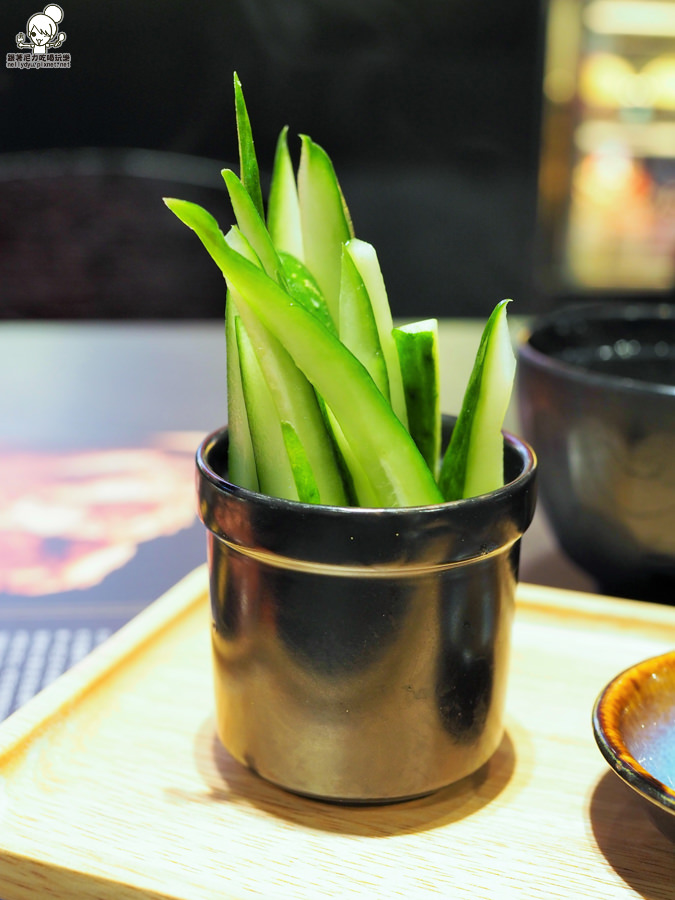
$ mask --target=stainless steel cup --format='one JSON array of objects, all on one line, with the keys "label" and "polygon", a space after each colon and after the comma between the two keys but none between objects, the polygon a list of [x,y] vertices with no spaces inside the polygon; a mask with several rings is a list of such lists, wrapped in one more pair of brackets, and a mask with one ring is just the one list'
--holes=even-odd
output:
[{"label": "stainless steel cup", "polygon": [[226,480],[227,429],[206,437],[197,455],[200,513],[207,530],[213,629],[213,652],[218,733],[229,753],[264,778],[294,792],[327,800],[357,803],[388,802],[428,794],[475,771],[488,760],[501,741],[520,537],[531,522],[534,509],[536,460],[530,448],[516,437],[505,436],[506,487],[480,497],[422,508],[388,509],[338,508],[284,501],[241,489]]}]

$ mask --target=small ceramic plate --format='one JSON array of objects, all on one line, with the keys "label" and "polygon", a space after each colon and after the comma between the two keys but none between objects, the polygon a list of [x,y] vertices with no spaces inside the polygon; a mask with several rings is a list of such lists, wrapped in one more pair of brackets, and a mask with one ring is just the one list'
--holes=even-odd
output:
[{"label": "small ceramic plate", "polygon": [[626,783],[649,802],[648,809],[656,825],[670,838],[675,840],[675,651],[636,664],[619,675],[606,686],[596,702],[593,712],[593,728],[596,741],[607,762]]}]

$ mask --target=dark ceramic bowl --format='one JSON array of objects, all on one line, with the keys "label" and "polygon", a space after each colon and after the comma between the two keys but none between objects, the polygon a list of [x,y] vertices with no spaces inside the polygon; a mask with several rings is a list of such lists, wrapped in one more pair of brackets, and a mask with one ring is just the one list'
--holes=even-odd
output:
[{"label": "dark ceramic bowl", "polygon": [[523,432],[539,458],[541,501],[562,548],[574,561],[598,580],[601,589],[611,594],[675,602],[675,304],[614,304],[570,306],[538,319],[519,343],[518,395]]},{"label": "dark ceramic bowl", "polygon": [[638,663],[617,676],[603,691],[596,702],[593,713],[593,726],[595,738],[604,757],[618,776],[648,802],[648,810],[654,822],[664,834],[675,841],[675,651]]}]

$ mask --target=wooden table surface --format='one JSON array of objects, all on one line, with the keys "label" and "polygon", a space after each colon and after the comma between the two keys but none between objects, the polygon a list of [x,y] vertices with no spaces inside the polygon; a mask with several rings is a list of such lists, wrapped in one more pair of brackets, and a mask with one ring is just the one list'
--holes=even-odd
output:
[{"label": "wooden table surface", "polygon": [[610,772],[593,741],[590,718],[593,701],[606,682],[629,663],[669,650],[675,640],[675,608],[523,585],[519,588],[507,698],[506,734],[495,755],[477,774],[426,798],[380,807],[344,807],[297,797],[266,783],[233,760],[214,736],[206,571],[200,568],[0,726],[0,884],[5,900],[56,898],[71,900],[238,900],[255,897],[313,900],[326,897],[409,898],[451,897],[482,900],[672,898],[675,884],[675,848],[653,825],[637,795]]}]

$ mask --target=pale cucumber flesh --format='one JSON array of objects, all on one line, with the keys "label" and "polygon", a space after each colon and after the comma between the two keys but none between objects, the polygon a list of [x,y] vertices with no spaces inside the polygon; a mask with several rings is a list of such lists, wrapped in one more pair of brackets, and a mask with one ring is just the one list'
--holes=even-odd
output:
[{"label": "pale cucumber flesh", "polygon": [[343,344],[362,362],[385,397],[389,398],[389,380],[376,321],[371,302],[364,282],[345,245],[342,255],[341,280],[339,308],[339,337]]},{"label": "pale cucumber flesh", "polygon": [[407,427],[407,410],[398,354],[392,333],[393,322],[385,285],[375,248],[367,242],[354,238],[346,244],[347,251],[362,278],[370,300],[386,367],[389,387],[389,395],[392,408],[402,423]]},{"label": "pale cucumber flesh", "polygon": [[226,344],[228,429],[228,470],[230,479],[236,484],[253,491],[259,491],[257,471],[242,382],[236,332],[236,308],[230,292],[228,291],[225,322]]},{"label": "pale cucumber flesh", "polygon": [[280,422],[274,401],[259,364],[254,350],[240,320],[236,319],[236,335],[243,388],[247,401],[249,425],[255,457],[260,491],[271,496],[298,501],[299,497],[285,444]]},{"label": "pale cucumber flesh", "polygon": [[505,310],[510,300],[503,300],[496,306],[485,327],[459,415],[449,446],[446,451],[439,478],[439,485],[446,500],[453,500],[490,492],[503,484],[503,436],[501,430],[511,395],[515,369],[515,362]]},{"label": "pale cucumber flesh", "polygon": [[292,163],[288,149],[287,138],[288,127],[284,127],[279,136],[276,149],[269,195],[267,218],[268,230],[273,243],[279,252],[289,253],[300,260],[304,260],[304,249],[298,192]]},{"label": "pale cucumber flesh", "polygon": [[332,163],[326,152],[305,135],[301,135],[302,145],[298,177],[298,187],[305,263],[314,275],[326,300],[335,324],[339,323],[339,300],[342,245],[353,236],[353,226]]}]

